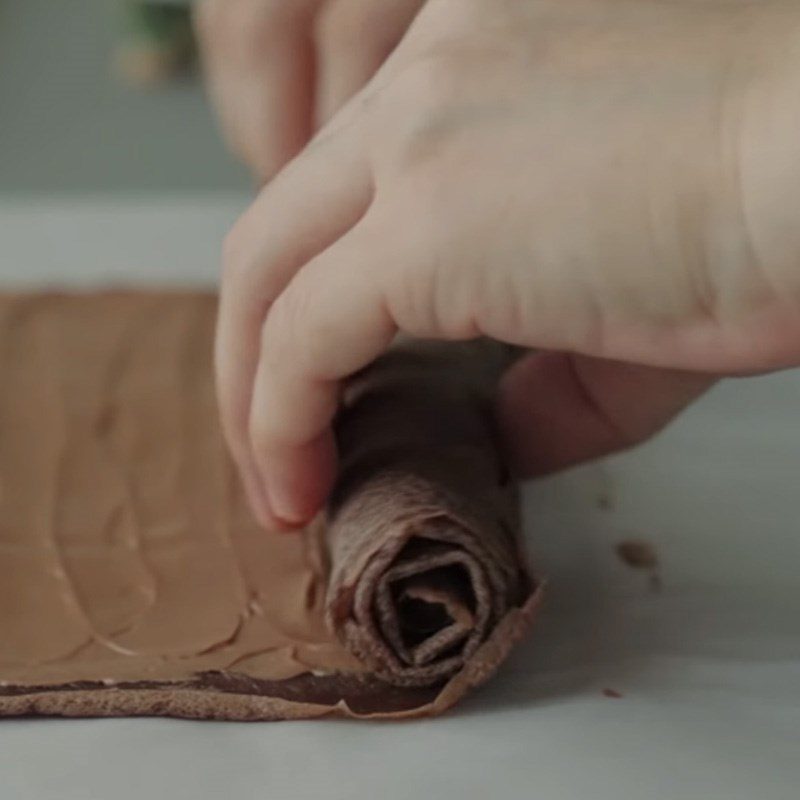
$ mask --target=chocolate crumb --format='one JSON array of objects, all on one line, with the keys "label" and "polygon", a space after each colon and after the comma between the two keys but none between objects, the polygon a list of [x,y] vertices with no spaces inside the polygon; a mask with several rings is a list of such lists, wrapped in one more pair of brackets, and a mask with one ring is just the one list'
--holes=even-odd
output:
[{"label": "chocolate crumb", "polygon": [[620,699],[624,696],[618,691],[611,688],[604,688],[602,691],[603,696],[609,698],[616,699]]},{"label": "chocolate crumb", "polygon": [[656,570],[659,564],[657,552],[654,546],[649,542],[642,540],[626,540],[617,544],[615,550],[621,561],[627,565],[635,569],[650,570]]},{"label": "chocolate crumb", "polygon": [[614,508],[614,504],[613,499],[609,493],[603,492],[597,496],[596,500],[596,504],[597,508],[603,511],[612,511]]}]

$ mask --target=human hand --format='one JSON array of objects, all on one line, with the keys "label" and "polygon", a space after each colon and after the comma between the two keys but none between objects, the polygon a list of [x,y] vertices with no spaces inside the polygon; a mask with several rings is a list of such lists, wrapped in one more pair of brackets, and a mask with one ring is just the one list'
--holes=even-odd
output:
[{"label": "human hand", "polygon": [[223,133],[232,150],[250,167],[260,182],[264,182],[305,145],[313,131],[369,80],[399,41],[424,0],[204,0],[196,6],[195,25],[208,80],[210,96],[220,118]]},{"label": "human hand", "polygon": [[481,335],[550,352],[526,358],[507,375],[498,405],[518,464],[529,473],[556,468],[634,443],[651,434],[711,382],[703,373],[723,374],[776,368],[800,361],[800,241],[795,216],[798,167],[796,81],[800,17],[792,5],[703,5],[623,0],[430,0],[404,40],[371,82],[333,118],[312,144],[265,188],[226,241],[217,350],[218,381],[224,428],[262,523],[269,526],[306,521],[322,503],[336,474],[336,454],[330,426],[342,380],[381,354],[398,330],[420,337],[463,339]]}]

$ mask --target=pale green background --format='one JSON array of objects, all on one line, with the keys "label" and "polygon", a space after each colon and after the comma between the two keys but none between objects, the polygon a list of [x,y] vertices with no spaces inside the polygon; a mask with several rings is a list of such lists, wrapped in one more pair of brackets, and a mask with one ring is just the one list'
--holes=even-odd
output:
[{"label": "pale green background", "polygon": [[110,72],[111,53],[120,27],[120,3],[109,0],[0,0],[0,194],[16,196],[32,193],[122,193],[131,194],[249,189],[248,176],[224,151],[197,78],[151,92],[141,92],[124,87]]}]

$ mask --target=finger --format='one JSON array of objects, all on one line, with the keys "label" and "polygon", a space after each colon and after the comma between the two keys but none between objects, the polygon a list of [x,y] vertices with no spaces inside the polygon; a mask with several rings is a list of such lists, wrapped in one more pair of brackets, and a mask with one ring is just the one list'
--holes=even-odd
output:
[{"label": "finger", "polygon": [[299,153],[313,132],[314,50],[309,31],[299,19],[294,26],[287,26],[279,39],[271,38],[263,58],[243,63],[239,68],[238,118],[241,129],[241,145],[245,161],[261,182],[269,181],[292,157]]},{"label": "finger", "polygon": [[715,378],[703,374],[634,365],[589,357],[557,353],[542,353],[527,356],[513,366],[502,381],[498,401],[498,417],[512,461],[524,476],[533,476],[548,473],[634,446],[653,435],[715,382]]},{"label": "finger", "polygon": [[310,519],[325,500],[333,480],[336,466],[331,421],[336,411],[341,381],[372,361],[389,346],[395,332],[394,322],[386,309],[379,280],[380,264],[388,248],[384,231],[368,217],[360,225],[303,268],[273,306],[263,329],[261,356],[256,377],[250,423],[253,450],[267,496],[275,515],[296,525]]},{"label": "finger", "polygon": [[259,487],[249,441],[248,426],[253,383],[259,352],[262,325],[272,302],[280,294],[299,268],[352,227],[367,210],[372,192],[369,175],[356,141],[341,138],[312,148],[283,171],[274,182],[265,189],[227,237],[216,340],[216,375],[223,428],[232,453],[244,477],[249,496],[260,521],[266,526],[275,523],[264,514],[265,503],[254,487]]},{"label": "finger", "polygon": [[232,150],[239,155],[262,181],[269,179],[302,148],[310,136],[313,127],[314,55],[312,29],[314,0],[287,3],[253,0],[223,3],[219,0],[210,3],[206,0],[196,12],[196,21],[210,95],[219,113],[223,133]]},{"label": "finger", "polygon": [[321,10],[315,26],[316,54],[316,108],[315,115],[317,124],[323,124],[369,81],[400,41],[425,0],[395,0],[389,4],[377,3],[373,0],[331,0]]},{"label": "finger", "polygon": [[220,0],[203,0],[192,7],[192,19],[202,66],[205,86],[212,104],[216,112],[222,134],[230,149],[240,157],[244,156],[238,137],[239,126],[238,122],[237,81],[235,73],[231,68],[231,58],[228,54],[229,40],[234,36],[230,18],[232,4],[226,5]]}]

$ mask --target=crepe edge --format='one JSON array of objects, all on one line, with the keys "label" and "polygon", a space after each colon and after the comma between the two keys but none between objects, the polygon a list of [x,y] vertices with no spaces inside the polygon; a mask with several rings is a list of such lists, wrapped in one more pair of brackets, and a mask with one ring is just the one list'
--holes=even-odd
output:
[{"label": "crepe edge", "polygon": [[400,710],[353,711],[344,699],[332,705],[243,692],[232,692],[177,685],[154,688],[125,687],[71,688],[67,686],[31,687],[30,692],[17,685],[14,694],[0,695],[0,717],[39,716],[72,717],[129,717],[140,716],[227,721],[268,721],[314,719],[330,717],[377,720],[395,720],[437,716],[451,708],[471,690],[484,683],[491,677],[531,626],[540,607],[545,585],[540,583],[522,606],[513,609],[502,618],[492,633],[459,672],[443,685],[433,699],[416,707]]}]

